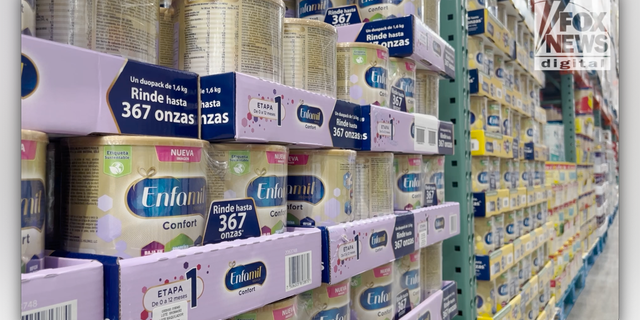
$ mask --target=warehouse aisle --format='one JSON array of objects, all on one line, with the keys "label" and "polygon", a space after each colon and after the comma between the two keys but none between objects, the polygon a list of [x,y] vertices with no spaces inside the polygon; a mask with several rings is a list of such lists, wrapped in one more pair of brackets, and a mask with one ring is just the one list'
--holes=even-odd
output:
[{"label": "warehouse aisle", "polygon": [[609,320],[618,320],[619,290],[619,218],[617,217],[609,230],[607,243],[601,256],[597,259],[586,280],[586,286],[578,299],[567,320],[584,320],[588,319]]}]

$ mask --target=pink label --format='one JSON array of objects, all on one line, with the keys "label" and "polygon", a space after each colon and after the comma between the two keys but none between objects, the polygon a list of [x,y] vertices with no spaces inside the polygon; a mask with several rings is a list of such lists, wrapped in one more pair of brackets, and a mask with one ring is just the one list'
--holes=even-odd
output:
[{"label": "pink label", "polygon": [[291,306],[280,309],[277,309],[273,311],[273,316],[274,320],[283,320],[290,319],[294,318],[296,314],[296,310],[295,305],[291,305]]},{"label": "pink label", "polygon": [[328,286],[327,289],[327,293],[329,298],[333,298],[342,296],[346,295],[349,291],[348,291],[350,283],[346,282],[345,284],[340,284],[332,286]]},{"label": "pink label", "polygon": [[200,162],[202,149],[199,147],[190,147],[168,146],[156,146],[156,150],[159,161],[164,162]]},{"label": "pink label", "polygon": [[409,158],[408,161],[410,166],[420,166],[422,162],[422,159],[418,157],[414,158]]},{"label": "pink label", "polygon": [[37,146],[37,142],[36,141],[26,140],[21,140],[21,159],[24,160],[31,160],[35,159]]},{"label": "pink label", "polygon": [[411,253],[410,256],[410,261],[413,262],[417,262],[419,258],[419,251],[417,252]]},{"label": "pink label", "polygon": [[406,70],[411,71],[415,70],[416,66],[415,68],[415,63],[411,62],[405,62],[405,64]]},{"label": "pink label", "polygon": [[381,59],[386,60],[388,57],[388,53],[383,50],[377,49],[376,49],[377,51],[377,55],[379,59]]},{"label": "pink label", "polygon": [[268,163],[273,164],[286,164],[287,162],[287,154],[284,152],[266,151],[267,159]]},{"label": "pink label", "polygon": [[308,155],[300,154],[296,154],[294,155],[289,155],[288,160],[288,164],[291,165],[306,165],[308,161]]},{"label": "pink label", "polygon": [[385,277],[390,275],[392,271],[392,267],[390,263],[389,265],[387,265],[376,268],[373,269],[374,273],[374,275],[376,278]]}]

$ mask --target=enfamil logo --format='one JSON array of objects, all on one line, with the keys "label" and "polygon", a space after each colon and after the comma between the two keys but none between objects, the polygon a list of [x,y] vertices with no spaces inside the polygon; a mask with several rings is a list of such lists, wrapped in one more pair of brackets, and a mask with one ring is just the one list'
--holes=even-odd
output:
[{"label": "enfamil logo", "polygon": [[535,70],[609,70],[613,47],[609,33],[610,21],[610,3],[606,1],[584,0],[535,0],[535,26],[536,30],[535,49]]}]

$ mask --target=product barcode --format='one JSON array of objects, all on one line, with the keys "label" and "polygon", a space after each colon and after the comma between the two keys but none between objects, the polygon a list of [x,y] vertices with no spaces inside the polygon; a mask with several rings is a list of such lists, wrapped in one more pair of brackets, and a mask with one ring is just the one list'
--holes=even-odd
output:
[{"label": "product barcode", "polygon": [[21,320],[77,320],[77,300],[72,301],[63,303],[38,309],[25,312],[22,313]]},{"label": "product barcode", "polygon": [[436,132],[432,130],[429,130],[428,137],[428,144],[432,146],[435,146],[436,144]]},{"label": "product barcode", "polygon": [[286,285],[286,292],[309,284],[312,282],[312,257],[311,250],[303,253],[287,256],[285,258],[285,277],[287,282]]},{"label": "product barcode", "polygon": [[450,224],[449,222],[450,230],[450,234],[454,234],[457,233],[458,216],[459,215],[455,214],[451,216],[450,217]]},{"label": "product barcode", "polygon": [[418,128],[417,126],[416,131],[416,140],[417,144],[424,144],[425,142],[425,129],[423,128]]}]

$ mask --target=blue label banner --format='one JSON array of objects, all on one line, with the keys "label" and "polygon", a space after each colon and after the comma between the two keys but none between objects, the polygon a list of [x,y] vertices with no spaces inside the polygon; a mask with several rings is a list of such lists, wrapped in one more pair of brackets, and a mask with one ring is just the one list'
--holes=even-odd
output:
[{"label": "blue label banner", "polygon": [[[357,8],[355,4],[353,5],[343,6],[336,8],[331,8],[327,10],[325,15],[324,22],[330,24],[334,26],[341,26],[361,23],[362,22]],[[300,17],[302,18],[302,14]]]},{"label": "blue label banner", "polygon": [[250,182],[247,187],[247,196],[253,198],[257,207],[271,207],[284,205],[286,200],[286,177],[270,176],[262,176],[264,177],[259,177]]},{"label": "blue label banner", "polygon": [[199,138],[198,107],[198,78],[196,74],[163,68],[149,64],[128,60],[108,93],[107,100],[119,129],[121,133],[194,138]]},{"label": "blue label banner", "polygon": [[365,80],[368,85],[373,88],[380,89],[387,89],[387,80],[388,74],[386,69],[382,67],[377,66],[371,67],[365,72]]},{"label": "blue label banner", "polygon": [[210,206],[207,224],[204,231],[203,244],[220,243],[220,242],[261,236],[262,232],[260,228],[253,199],[236,199],[234,200],[227,200],[213,201]]},{"label": "blue label banner", "polygon": [[438,204],[437,189],[435,184],[433,183],[426,183],[425,186],[424,197],[424,201],[425,207],[434,206]]},{"label": "blue label banner", "polygon": [[405,289],[396,295],[395,300],[396,308],[396,312],[394,316],[394,320],[396,320],[400,319],[405,315],[411,311],[411,304],[409,296],[409,291]]},{"label": "blue label banner", "polygon": [[369,241],[369,245],[371,249],[374,249],[387,246],[388,240],[388,235],[386,231],[385,232],[384,230],[373,233],[372,234]]},{"label": "blue label banner", "polygon": [[39,75],[35,63],[22,53],[21,58],[21,96],[23,99],[27,97],[33,93],[37,88],[39,81]]},{"label": "blue label banner", "polygon": [[421,173],[409,173],[401,176],[397,181],[397,185],[399,189],[403,192],[407,193],[412,192],[417,192],[421,191],[422,187],[421,178]]},{"label": "blue label banner", "polygon": [[415,251],[415,238],[414,215],[410,213],[408,214],[402,214],[396,215],[396,219],[392,236],[392,245],[395,258],[398,259]]},{"label": "blue label banner", "polygon": [[405,91],[395,86],[391,86],[390,100],[391,108],[395,110],[406,112],[407,110],[406,104]]},{"label": "blue label banner", "polygon": [[324,122],[324,117],[321,109],[316,107],[305,105],[300,105],[297,110],[297,117],[300,122],[315,125],[321,128]]}]

